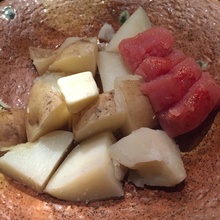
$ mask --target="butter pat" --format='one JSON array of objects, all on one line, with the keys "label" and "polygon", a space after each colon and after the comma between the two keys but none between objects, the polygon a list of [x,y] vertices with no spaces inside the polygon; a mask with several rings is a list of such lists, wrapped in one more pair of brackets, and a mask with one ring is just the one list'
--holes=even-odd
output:
[{"label": "butter pat", "polygon": [[99,95],[99,91],[93,76],[92,72],[86,71],[87,72],[83,72],[69,76],[61,77],[57,82],[59,86],[61,91],[64,96],[68,109],[71,113],[76,113],[80,111],[95,100],[98,96]]}]

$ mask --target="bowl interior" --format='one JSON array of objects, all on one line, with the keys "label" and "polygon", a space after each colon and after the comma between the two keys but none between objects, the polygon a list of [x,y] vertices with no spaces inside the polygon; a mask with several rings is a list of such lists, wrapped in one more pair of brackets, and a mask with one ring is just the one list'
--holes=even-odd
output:
[{"label": "bowl interior", "polygon": [[[120,25],[118,21],[121,12],[126,9],[131,13],[141,5],[147,12],[152,24],[163,26],[171,30],[175,38],[175,46],[181,49],[189,56],[208,63],[207,69],[215,78],[220,85],[220,75],[218,71],[220,67],[220,26],[218,20],[220,5],[219,1],[196,0],[192,1],[172,0],[159,1],[155,0],[110,0],[106,1],[96,0],[56,0],[52,1],[48,0],[5,0],[0,2],[0,9],[2,13],[0,17],[0,77],[1,99],[16,108],[24,108],[28,98],[28,93],[34,79],[37,75],[29,56],[28,48],[31,46],[47,48],[54,48],[61,44],[63,40],[69,36],[96,36],[104,23],[108,22],[117,30]],[[76,204],[58,200],[47,195],[39,195],[22,185],[0,174],[0,213],[1,219],[94,219],[133,219],[137,217],[144,219],[218,219],[220,211],[220,163],[219,159],[220,149],[220,115],[217,110],[196,130],[178,138],[177,142],[183,147],[187,147],[190,151],[183,153],[182,156],[188,176],[183,183],[173,188],[147,187],[143,190],[136,188],[132,185],[125,182],[125,198],[118,200],[111,200],[86,204]],[[6,13],[7,6],[11,9]]]}]

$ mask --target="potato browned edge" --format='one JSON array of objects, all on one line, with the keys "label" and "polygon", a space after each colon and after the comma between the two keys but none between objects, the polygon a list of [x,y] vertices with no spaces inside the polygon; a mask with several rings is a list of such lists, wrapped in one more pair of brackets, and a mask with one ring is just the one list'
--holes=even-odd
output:
[{"label": "potato browned edge", "polygon": [[1,109],[0,112],[0,149],[4,147],[7,147],[17,145],[17,144],[26,142],[26,138],[25,119],[25,112],[27,112],[23,109]]}]

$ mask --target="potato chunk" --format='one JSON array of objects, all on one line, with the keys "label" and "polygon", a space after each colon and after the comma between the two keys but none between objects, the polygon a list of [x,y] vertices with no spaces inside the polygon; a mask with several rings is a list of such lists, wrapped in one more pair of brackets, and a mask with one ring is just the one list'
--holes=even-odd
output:
[{"label": "potato chunk", "polygon": [[30,58],[32,59],[36,69],[39,75],[43,75],[48,69],[51,64],[56,60],[57,56],[61,53],[64,48],[73,43],[81,39],[78,37],[69,37],[64,41],[58,49],[54,50],[39,48],[31,47],[29,48]]},{"label": "potato chunk", "polygon": [[127,20],[119,29],[116,33],[112,38],[107,47],[106,46],[106,51],[109,51],[118,52],[118,46],[121,41],[122,40],[126,38],[132,37],[145,30],[151,27],[151,24],[148,17],[146,13],[142,7],[139,7]]},{"label": "potato chunk", "polygon": [[125,76],[131,74],[131,72],[126,66],[120,54],[119,53],[103,51],[100,51],[98,54],[98,61],[97,61],[99,73],[101,79],[102,87],[104,92],[108,92],[114,90],[114,82],[117,77],[121,76]]},{"label": "potato chunk", "polygon": [[108,147],[114,143],[115,139],[111,133],[105,132],[98,135],[88,139],[83,142],[75,148],[72,151],[63,162],[50,180],[46,188],[45,187],[45,192],[50,194],[55,197],[66,200],[71,201],[77,201],[86,202],[110,198],[118,197],[122,197],[124,193],[120,181],[116,179],[112,162],[108,151]]},{"label": "potato chunk", "polygon": [[96,38],[92,39],[88,39],[90,40],[83,39],[79,40],[72,44],[71,44],[64,48],[56,58],[56,59],[49,67],[49,71],[54,72],[63,72],[67,75],[78,73],[86,71],[90,71],[95,75],[97,67],[97,58],[98,48],[96,40]]},{"label": "potato chunk", "polygon": [[152,107],[147,97],[141,92],[140,87],[143,82],[141,78],[139,76],[129,75],[130,76],[120,77],[116,78],[115,83],[115,101],[118,109],[125,112],[126,116],[125,122],[122,126],[121,129],[123,134],[126,135],[130,134],[133,131],[139,128],[144,127],[148,127],[152,128],[156,127],[157,123],[157,119]]},{"label": "potato chunk", "polygon": [[8,108],[0,110],[0,150],[2,147],[6,147],[19,144],[25,142],[26,142],[27,137],[26,139],[25,119],[26,111],[22,109],[13,109],[9,108],[10,109],[6,109]]},{"label": "potato chunk", "polygon": [[31,47],[29,49],[30,57],[33,61],[33,63],[39,75],[43,75],[48,69],[51,64],[55,60],[57,55],[53,50],[39,48]]},{"label": "potato chunk", "polygon": [[73,140],[73,136],[71,132],[63,131],[56,131],[42,137],[36,142],[32,143],[28,142],[24,144],[17,145],[1,157],[0,158],[0,171],[5,174],[22,183],[39,192],[42,192],[49,179],[52,174],[56,169],[62,160],[71,144]]},{"label": "potato chunk", "polygon": [[[125,114],[121,111],[117,111],[114,99],[114,93],[112,92],[107,92],[109,93],[104,93],[100,94],[97,100],[90,106],[86,108],[81,112],[80,111],[80,116],[78,116],[77,120],[73,120],[73,124],[72,126],[75,140],[80,141],[100,132],[107,130],[115,131],[118,128],[123,124],[125,119]],[[74,115],[73,118],[75,118]]]},{"label": "potato chunk", "polygon": [[146,184],[146,185],[157,186],[174,186],[184,180],[186,176],[186,174],[178,146],[174,142],[164,131],[160,130],[154,130],[147,128],[140,128],[129,135],[123,138],[109,148],[110,154],[114,160],[131,169],[128,179],[132,182],[137,186],[142,187]]},{"label": "potato chunk", "polygon": [[48,73],[36,79],[31,89],[30,94],[29,100],[27,105],[26,124],[27,139],[31,142],[36,141],[40,137],[48,133],[61,128],[69,123],[71,119],[71,114],[68,110],[64,99],[57,84],[57,80],[62,76],[51,73]]}]

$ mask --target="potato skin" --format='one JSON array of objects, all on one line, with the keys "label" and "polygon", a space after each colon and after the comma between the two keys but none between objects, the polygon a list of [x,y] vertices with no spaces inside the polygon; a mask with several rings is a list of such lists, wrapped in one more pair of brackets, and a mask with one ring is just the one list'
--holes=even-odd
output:
[{"label": "potato skin", "polygon": [[114,92],[112,91],[100,94],[97,100],[93,102],[93,104],[89,106],[75,116],[72,125],[73,134],[76,141],[80,141],[98,133],[107,130],[114,131],[119,128],[123,124],[125,119],[125,115],[124,112],[117,111],[116,106],[114,99]]},{"label": "potato skin", "polygon": [[27,138],[26,139],[25,119],[25,109],[3,109],[5,110],[0,110],[0,149],[3,147],[7,147],[16,145],[22,143],[26,142]]},{"label": "potato skin", "polygon": [[126,113],[126,118],[125,122],[122,126],[121,128],[123,135],[127,135],[131,133],[135,130],[142,127],[146,127],[153,128],[157,127],[158,124],[156,116],[154,111],[147,97],[141,92],[140,87],[143,82],[141,78],[137,77],[138,76],[130,75],[132,76],[122,77],[118,77],[115,81],[115,100],[118,106],[118,108],[123,108]]},{"label": "potato skin", "polygon": [[63,99],[56,83],[57,79],[61,76],[57,75],[58,76],[51,74],[42,76],[35,80],[34,84],[31,89],[29,99],[27,106],[26,123],[26,127],[27,137],[28,141],[33,142],[37,140],[40,137],[50,132],[55,130],[60,129],[70,120],[70,114]]}]

